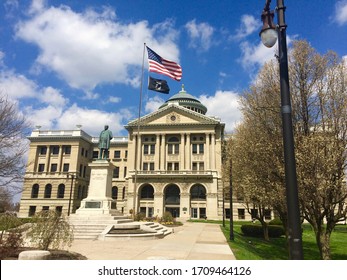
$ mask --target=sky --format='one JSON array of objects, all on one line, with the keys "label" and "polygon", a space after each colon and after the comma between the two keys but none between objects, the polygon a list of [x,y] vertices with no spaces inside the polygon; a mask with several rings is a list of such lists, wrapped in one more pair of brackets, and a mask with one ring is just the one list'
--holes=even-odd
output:
[{"label": "sky", "polygon": [[[76,129],[76,125],[82,125],[82,129],[94,137],[108,124],[114,136],[127,136],[124,125],[138,117],[139,98],[142,91],[141,116],[153,112],[169,98],[180,91],[183,83],[186,91],[200,100],[208,108],[207,115],[219,117],[226,125],[226,132],[230,132],[242,120],[238,101],[242,93],[250,87],[264,63],[274,58],[277,48],[267,48],[260,42],[259,33],[262,26],[260,16],[266,0],[194,0],[188,1],[168,0],[0,0],[0,92],[16,103],[19,111],[26,116],[33,130],[38,126],[42,129]],[[321,55],[332,49],[341,57],[347,57],[347,0],[307,0],[303,1],[285,0],[288,48],[294,40],[307,40]],[[148,72],[147,54],[144,50],[144,43],[164,58],[179,63],[183,70],[182,80],[178,82],[162,75]],[[170,88],[170,95],[147,90],[148,76],[167,80]],[[277,2],[273,0],[270,9],[275,8]]]}]

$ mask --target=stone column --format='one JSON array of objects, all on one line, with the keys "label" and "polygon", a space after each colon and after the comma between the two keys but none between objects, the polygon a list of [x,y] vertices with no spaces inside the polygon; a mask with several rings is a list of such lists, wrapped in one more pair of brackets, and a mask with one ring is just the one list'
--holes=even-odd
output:
[{"label": "stone column", "polygon": [[156,134],[156,138],[155,151],[155,168],[153,169],[157,170],[160,170],[160,134]]},{"label": "stone column", "polygon": [[187,137],[186,142],[185,161],[186,159],[186,168],[187,170],[191,170],[192,168],[190,161],[191,157],[191,149],[190,144],[191,146],[190,139],[190,133],[187,133],[186,136]]},{"label": "stone column", "polygon": [[180,161],[179,166],[180,164],[179,169],[181,170],[185,170],[185,152],[184,152],[185,147],[184,143],[185,145],[185,135],[186,134],[182,133],[181,134],[180,148],[179,150],[180,156],[179,154]]},{"label": "stone column", "polygon": [[142,146],[141,135],[138,134],[137,137],[137,152],[136,150],[137,154],[137,168],[135,169],[139,170],[142,170],[141,166],[142,152]]},{"label": "stone column", "polygon": [[215,154],[215,144],[216,146],[215,139],[215,133],[212,133],[211,136],[211,169],[216,169]]},{"label": "stone column", "polygon": [[62,164],[63,152],[63,146],[61,145],[59,145],[59,149],[58,160],[57,168],[57,172],[62,172],[61,168]]},{"label": "stone column", "polygon": [[204,156],[205,166],[206,166],[205,168],[206,170],[211,169],[210,156],[210,135],[211,134],[207,133],[205,135],[205,142],[204,147],[205,145]]},{"label": "stone column", "polygon": [[166,169],[165,167],[165,163],[166,147],[166,139],[165,141],[166,135],[164,134],[162,135],[161,144],[161,152],[160,157],[161,155],[160,160],[161,168],[159,169],[164,170]]},{"label": "stone column", "polygon": [[49,172],[49,166],[50,162],[51,152],[50,146],[47,146],[47,150],[46,154],[45,165],[44,172]]},{"label": "stone column", "polygon": [[163,198],[164,198],[162,190],[158,191],[157,190],[154,194],[154,211],[153,216],[155,216],[162,217],[164,212],[163,213],[164,203]]}]

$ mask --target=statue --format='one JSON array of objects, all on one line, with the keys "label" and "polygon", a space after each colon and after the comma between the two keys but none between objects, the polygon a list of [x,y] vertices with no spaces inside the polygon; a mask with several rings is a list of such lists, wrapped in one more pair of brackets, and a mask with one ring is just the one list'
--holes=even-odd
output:
[{"label": "statue", "polygon": [[107,125],[105,125],[104,129],[100,134],[99,140],[99,144],[98,146],[100,151],[99,154],[99,159],[108,159],[109,157],[109,153],[110,141],[113,137],[112,133],[109,129],[108,131],[109,126]]}]

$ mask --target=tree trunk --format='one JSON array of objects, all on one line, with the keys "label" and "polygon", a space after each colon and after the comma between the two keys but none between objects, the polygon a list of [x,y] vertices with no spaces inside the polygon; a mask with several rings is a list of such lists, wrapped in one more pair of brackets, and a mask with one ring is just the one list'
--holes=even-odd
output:
[{"label": "tree trunk", "polygon": [[320,254],[321,259],[326,260],[331,260],[330,241],[330,237],[331,233],[323,230],[319,230],[316,234],[316,239]]}]

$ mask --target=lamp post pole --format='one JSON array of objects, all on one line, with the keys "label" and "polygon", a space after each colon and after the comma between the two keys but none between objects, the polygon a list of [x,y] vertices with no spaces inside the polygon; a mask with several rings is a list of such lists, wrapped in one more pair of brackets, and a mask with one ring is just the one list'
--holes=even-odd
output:
[{"label": "lamp post pole", "polygon": [[[285,13],[284,15],[285,8],[283,0],[277,0],[277,10],[278,24],[277,28],[278,36],[279,59],[280,77],[281,105],[284,153],[287,208],[288,216],[288,229],[289,255],[290,259],[297,260],[303,259],[302,244],[302,237],[300,215],[298,193],[295,156],[294,147],[294,140],[292,118],[292,114],[289,85],[288,64],[287,49],[286,34]],[[271,13],[269,9],[271,0],[267,0],[262,17],[264,24],[262,32],[273,28],[273,23],[271,22],[266,23],[264,19],[272,21]],[[264,26],[268,23],[268,27]]]},{"label": "lamp post pole", "polygon": [[230,214],[230,222],[229,220],[230,226],[230,234],[229,238],[231,242],[232,241],[234,240],[234,236],[233,219],[233,202],[232,177],[232,154],[229,160],[230,160],[230,166],[229,173],[230,171],[229,178],[230,182],[229,191],[229,196]]}]

